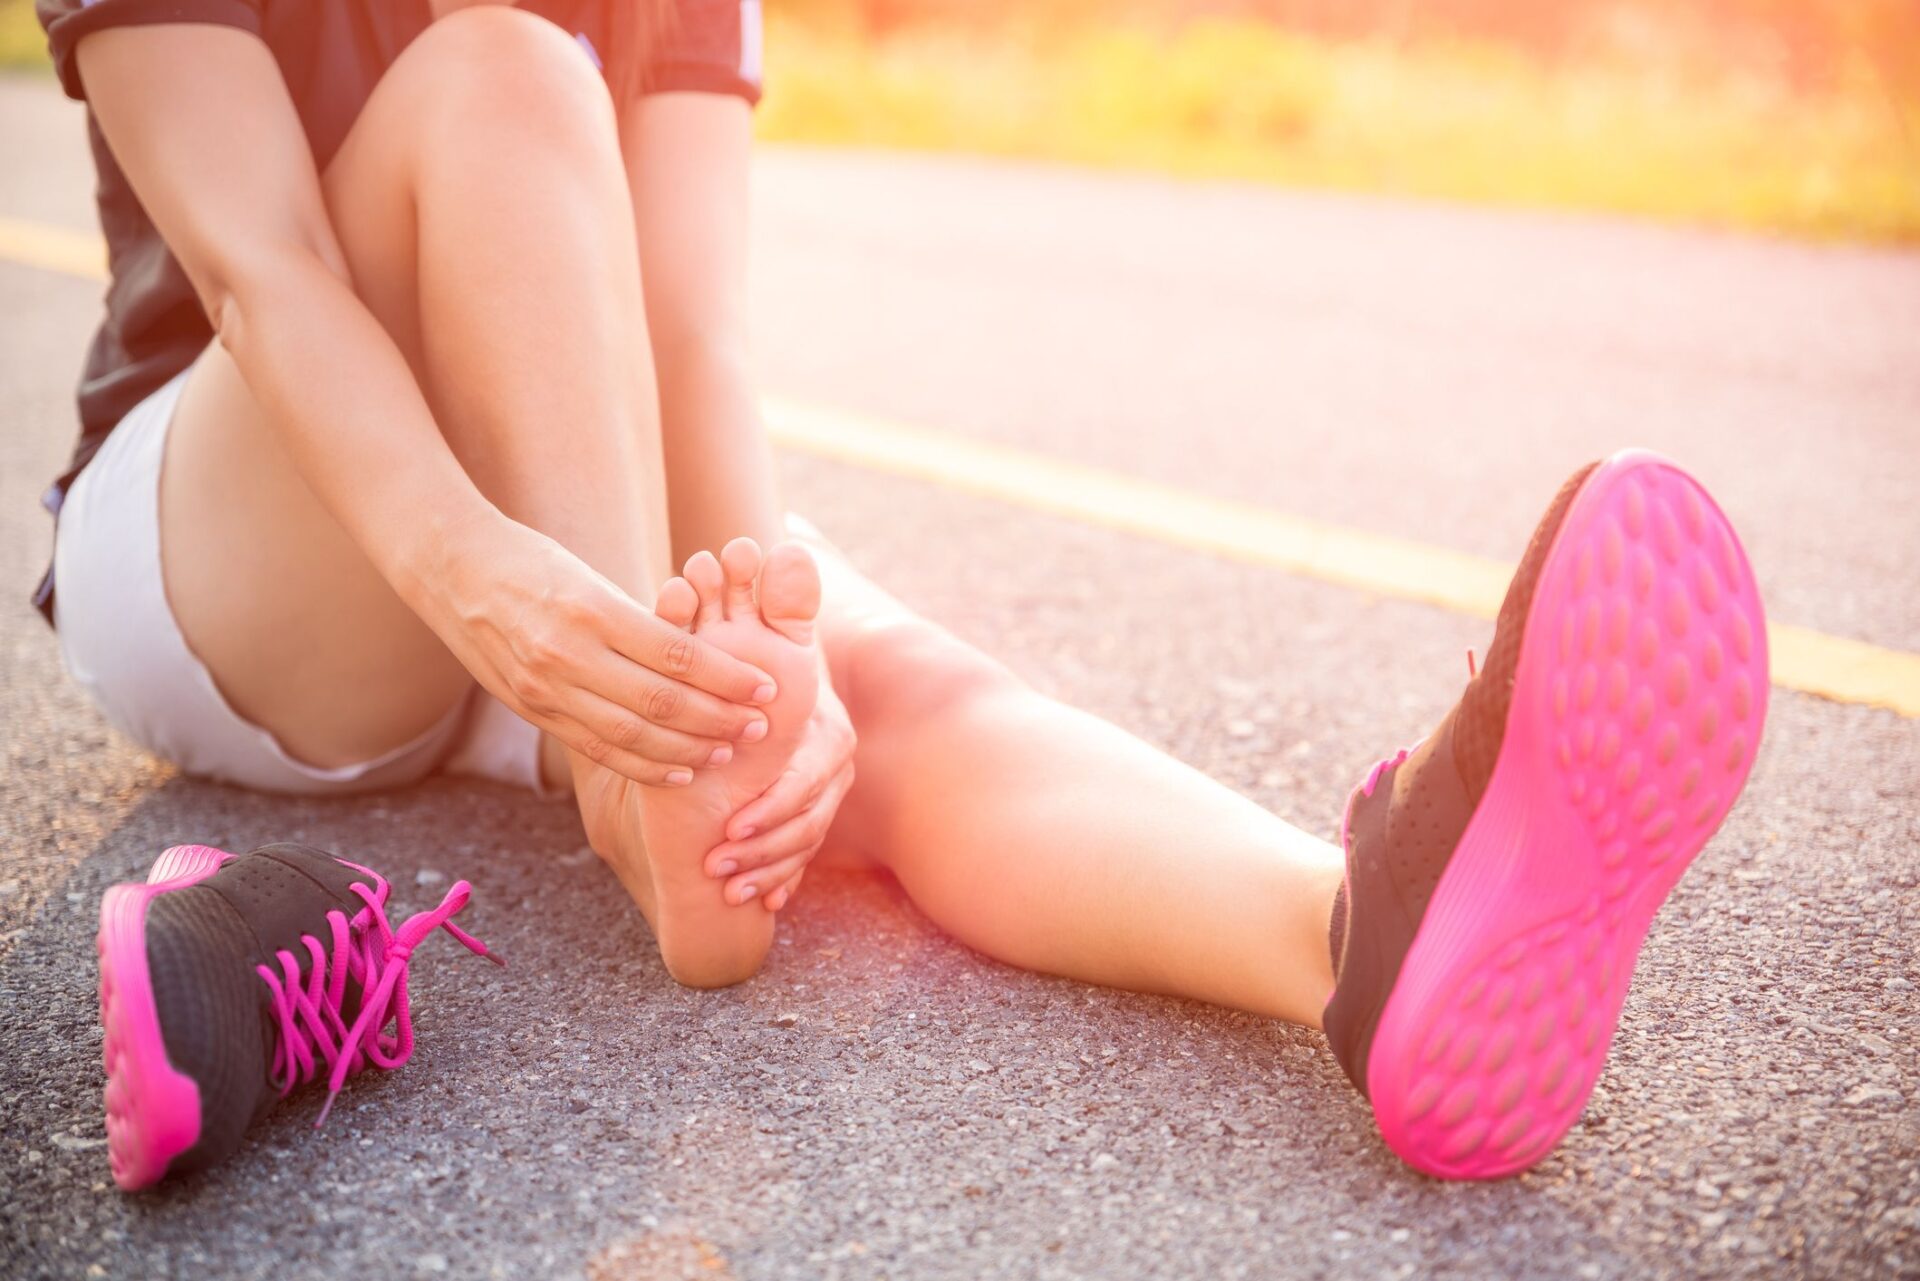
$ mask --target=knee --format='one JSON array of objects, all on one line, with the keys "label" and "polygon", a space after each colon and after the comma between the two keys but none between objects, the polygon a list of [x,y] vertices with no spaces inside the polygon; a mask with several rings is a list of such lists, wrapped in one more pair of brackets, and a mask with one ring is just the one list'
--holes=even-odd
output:
[{"label": "knee", "polygon": [[939,626],[914,617],[872,627],[861,636],[848,668],[850,689],[841,692],[857,725],[876,717],[899,718],[922,725],[936,718],[964,714],[983,704],[1028,688],[1007,668]]},{"label": "knee", "polygon": [[431,23],[398,60],[393,71],[408,76],[424,103],[421,119],[487,127],[489,133],[501,127],[535,131],[547,145],[558,146],[618,139],[611,98],[599,73],[583,49],[553,22],[512,5],[482,4],[461,9]]}]

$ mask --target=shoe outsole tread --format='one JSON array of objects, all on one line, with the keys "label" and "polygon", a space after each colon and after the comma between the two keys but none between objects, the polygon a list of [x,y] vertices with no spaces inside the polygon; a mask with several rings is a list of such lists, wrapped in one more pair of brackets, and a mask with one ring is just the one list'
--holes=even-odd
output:
[{"label": "shoe outsole tread", "polygon": [[1752,766],[1761,736],[1769,688],[1764,615],[1750,566],[1728,521],[1697,481],[1659,456],[1632,450],[1607,460],[1585,482],[1557,533],[1531,603],[1505,733],[1489,784],[1442,875],[1379,1020],[1368,1062],[1368,1092],[1385,1141],[1418,1170],[1449,1178],[1494,1178],[1523,1170],[1549,1152],[1578,1118],[1601,1072],[1637,958],[1653,915],[1732,807]]}]

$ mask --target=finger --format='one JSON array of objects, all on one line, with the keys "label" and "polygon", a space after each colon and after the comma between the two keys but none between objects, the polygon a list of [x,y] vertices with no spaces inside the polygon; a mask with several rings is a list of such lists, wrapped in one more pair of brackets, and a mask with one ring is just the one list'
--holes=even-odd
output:
[{"label": "finger", "polygon": [[832,814],[817,807],[805,811],[779,826],[743,842],[725,842],[710,851],[702,862],[708,874],[717,879],[770,865],[822,840]]},{"label": "finger", "polygon": [[684,630],[691,628],[699,603],[698,594],[684,578],[674,577],[663,584],[657,596],[654,612],[660,619]]},{"label": "finger", "polygon": [[725,830],[729,841],[740,842],[777,828],[807,809],[814,803],[822,784],[816,772],[806,768],[807,762],[796,757],[795,761],[759,796],[740,809],[728,823]]},{"label": "finger", "polygon": [[[695,734],[661,725],[586,689],[575,690],[563,710],[587,732],[611,748],[672,768],[698,769],[726,764],[734,754],[733,744],[719,737]],[[716,715],[725,715],[726,705],[715,702]]]},{"label": "finger", "polygon": [[[798,889],[805,874],[806,868],[804,865],[794,876],[782,885],[762,895],[762,901],[767,910],[777,912],[785,908]],[[808,866],[817,851],[808,856]]]},{"label": "finger", "polygon": [[753,618],[757,613],[754,598],[754,582],[759,573],[761,558],[759,545],[750,538],[740,537],[729,541],[722,550],[720,559],[725,578],[724,609],[729,618]]},{"label": "finger", "polygon": [[[765,716],[751,706],[770,700],[777,687],[767,674],[633,604],[626,620],[632,625],[616,627],[606,636],[608,665],[593,667],[585,684],[651,720],[688,732],[732,739],[756,723],[765,732]],[[707,719],[680,720],[680,712],[703,707],[716,713]],[[644,699],[664,700],[657,708]]]},{"label": "finger", "polygon": [[767,867],[741,873],[727,881],[723,888],[723,898],[730,904],[744,904],[763,893],[779,887],[805,866],[817,848],[817,845],[796,852],[784,859]]},{"label": "finger", "polygon": [[569,750],[611,771],[644,785],[658,787],[680,787],[691,783],[694,773],[684,766],[661,763],[611,745],[583,725],[569,717],[543,717],[539,727],[553,735]]},{"label": "finger", "polygon": [[820,809],[830,816],[835,813],[853,783],[855,775],[849,753],[836,770],[821,782],[818,772],[808,767],[809,761],[798,759],[763,794],[740,809],[728,823],[726,833],[730,840],[743,841],[762,831],[770,831],[807,810]]},{"label": "finger", "polygon": [[695,627],[720,621],[724,616],[722,604],[722,593],[724,589],[724,573],[720,563],[711,552],[702,550],[689,559],[684,566],[683,576],[696,591],[699,603],[695,621]]},{"label": "finger", "polygon": [[596,681],[589,691],[631,717],[679,733],[718,742],[757,742],[769,732],[766,717],[756,710],[747,709],[658,675],[626,664],[625,670],[611,678],[611,689]]}]

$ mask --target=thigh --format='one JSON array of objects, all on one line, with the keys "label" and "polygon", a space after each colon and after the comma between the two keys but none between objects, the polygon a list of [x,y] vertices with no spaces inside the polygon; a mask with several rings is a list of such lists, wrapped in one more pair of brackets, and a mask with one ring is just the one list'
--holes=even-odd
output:
[{"label": "thigh", "polygon": [[[469,690],[471,678],[394,592],[309,488],[230,356],[216,341],[195,364],[168,435],[160,491],[161,557],[167,595],[183,636],[239,714],[273,734],[297,759],[323,768],[368,759],[411,740],[434,725]],[[402,110],[411,87],[381,85],[322,178],[329,212],[360,296],[419,371],[414,246]]]},{"label": "thigh", "polygon": [[227,353],[216,344],[203,354],[191,373],[167,438],[160,485],[160,559],[168,602],[186,642],[239,716],[269,732],[299,761],[325,769],[373,758],[420,735],[444,715],[469,687],[470,678],[396,595],[306,485]]}]

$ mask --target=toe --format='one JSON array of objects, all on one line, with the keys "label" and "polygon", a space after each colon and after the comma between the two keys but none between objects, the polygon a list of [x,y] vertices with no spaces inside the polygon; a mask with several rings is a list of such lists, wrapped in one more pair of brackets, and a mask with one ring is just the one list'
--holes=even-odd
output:
[{"label": "toe", "polygon": [[690,628],[700,604],[699,595],[685,578],[675,577],[663,584],[657,596],[655,614],[663,620],[679,628]]},{"label": "toe", "polygon": [[696,614],[696,624],[711,624],[723,618],[722,597],[725,586],[723,570],[720,563],[711,552],[703,550],[690,557],[684,568],[683,576],[696,592],[698,599]]},{"label": "toe", "polygon": [[813,640],[813,626],[821,603],[821,582],[817,566],[811,553],[797,541],[785,541],[775,546],[766,556],[759,583],[760,612],[766,625],[796,643],[805,644]]},{"label": "toe", "polygon": [[761,556],[759,547],[752,539],[743,537],[730,541],[722,550],[720,559],[725,572],[725,613],[730,618],[752,618],[755,612],[753,595],[754,581],[760,570]]}]

